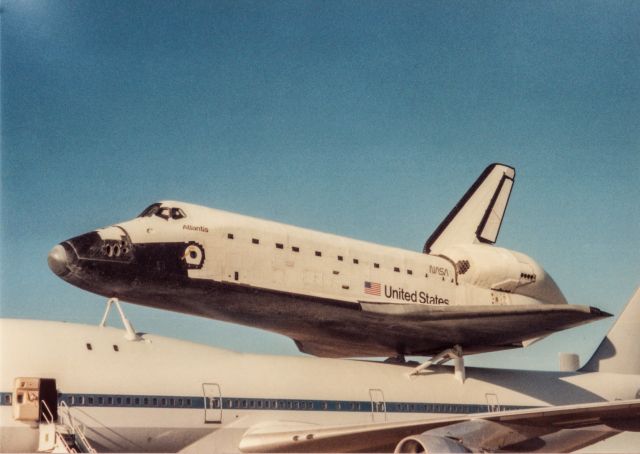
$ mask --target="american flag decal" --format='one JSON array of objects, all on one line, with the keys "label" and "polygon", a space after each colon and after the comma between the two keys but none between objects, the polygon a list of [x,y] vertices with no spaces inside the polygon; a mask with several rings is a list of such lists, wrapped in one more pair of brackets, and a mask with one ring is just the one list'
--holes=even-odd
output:
[{"label": "american flag decal", "polygon": [[380,283],[374,282],[365,281],[364,284],[364,290],[365,294],[373,295],[376,296],[380,296],[381,294],[381,287]]}]

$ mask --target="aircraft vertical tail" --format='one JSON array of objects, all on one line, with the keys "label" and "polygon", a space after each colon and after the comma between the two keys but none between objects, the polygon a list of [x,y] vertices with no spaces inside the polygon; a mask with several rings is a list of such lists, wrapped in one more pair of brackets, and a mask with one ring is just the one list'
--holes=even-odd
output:
[{"label": "aircraft vertical tail", "polygon": [[640,286],[635,292],[621,314],[588,362],[579,370],[583,372],[607,372],[627,374],[640,374],[640,350],[637,344],[640,340]]},{"label": "aircraft vertical tail", "polygon": [[506,165],[494,163],[487,167],[452,210],[427,240],[422,251],[428,254],[437,254],[447,247],[458,244],[470,244],[485,243],[492,244],[496,241],[512,188],[515,176],[515,169]]}]

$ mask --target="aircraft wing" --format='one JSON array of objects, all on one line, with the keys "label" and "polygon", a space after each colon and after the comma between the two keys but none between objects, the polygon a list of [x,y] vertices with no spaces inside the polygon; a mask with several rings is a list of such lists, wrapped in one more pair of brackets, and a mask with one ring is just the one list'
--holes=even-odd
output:
[{"label": "aircraft wing", "polygon": [[368,302],[359,301],[358,323],[344,319],[340,337],[336,335],[322,337],[315,333],[311,336],[296,339],[298,348],[305,353],[326,357],[393,356],[399,353],[407,355],[429,355],[436,354],[454,345],[461,345],[465,355],[521,347],[530,340],[546,336],[555,332],[605,318],[611,315],[589,306],[563,304],[559,305],[545,304],[509,306],[433,306]]},{"label": "aircraft wing", "polygon": [[[277,422],[257,425],[246,431],[238,445],[242,452],[369,452],[392,451],[396,446],[396,452],[422,452],[419,447],[435,447],[437,452],[465,452],[514,448],[529,440],[537,439],[556,432],[606,425],[612,434],[625,430],[640,430],[640,399],[633,400],[579,404],[510,411],[497,412],[389,423],[326,427],[307,424],[300,424],[292,430],[292,422],[278,424]],[[607,437],[602,434],[593,438],[592,443]],[[574,446],[586,446],[584,441]],[[590,437],[585,432],[581,432],[586,437]]]}]

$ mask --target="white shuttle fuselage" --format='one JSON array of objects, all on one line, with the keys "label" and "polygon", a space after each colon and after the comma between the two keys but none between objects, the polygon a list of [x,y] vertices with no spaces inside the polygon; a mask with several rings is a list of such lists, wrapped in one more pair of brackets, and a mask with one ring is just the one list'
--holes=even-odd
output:
[{"label": "white shuttle fuselage", "polygon": [[541,266],[524,254],[492,246],[497,236],[514,175],[510,167],[492,165],[482,175],[427,242],[424,253],[398,249],[181,202],[167,201],[151,205],[137,218],[67,240],[53,248],[49,256],[49,266],[61,278],[85,290],[139,304],[238,323],[274,331],[292,338],[302,351],[321,356],[367,356],[432,355],[458,344],[467,354],[522,346],[523,342],[609,315],[594,308],[568,305],[560,290]]}]

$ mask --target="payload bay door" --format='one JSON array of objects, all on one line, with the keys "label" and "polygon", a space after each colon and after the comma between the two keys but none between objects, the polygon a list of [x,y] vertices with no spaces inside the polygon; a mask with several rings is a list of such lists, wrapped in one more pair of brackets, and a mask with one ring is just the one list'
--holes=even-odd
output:
[{"label": "payload bay door", "polygon": [[204,423],[220,423],[222,420],[222,400],[220,386],[214,383],[202,383],[204,402]]},{"label": "payload bay door", "polygon": [[381,389],[370,389],[369,391],[371,403],[371,417],[373,422],[382,422],[386,421],[386,405],[383,392]]}]

